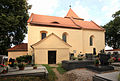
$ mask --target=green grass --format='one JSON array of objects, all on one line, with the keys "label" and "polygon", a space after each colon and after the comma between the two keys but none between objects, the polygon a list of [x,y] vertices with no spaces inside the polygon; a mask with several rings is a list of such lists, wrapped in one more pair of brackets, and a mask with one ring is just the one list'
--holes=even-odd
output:
[{"label": "green grass", "polygon": [[66,71],[67,70],[63,69],[61,64],[58,64],[57,70],[60,74],[64,74]]},{"label": "green grass", "polygon": [[48,80],[51,81],[55,81],[57,78],[54,71],[51,69],[55,67],[51,67],[47,64],[43,64],[41,65],[45,66],[48,71]]}]

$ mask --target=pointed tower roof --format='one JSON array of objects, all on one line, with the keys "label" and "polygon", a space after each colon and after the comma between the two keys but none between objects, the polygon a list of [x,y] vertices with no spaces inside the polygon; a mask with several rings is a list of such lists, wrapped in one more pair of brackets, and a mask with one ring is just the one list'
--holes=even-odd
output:
[{"label": "pointed tower roof", "polygon": [[70,18],[70,17],[74,19],[83,20],[85,20],[83,18],[79,18],[74,11],[70,8],[66,16],[64,17],[66,18]]}]

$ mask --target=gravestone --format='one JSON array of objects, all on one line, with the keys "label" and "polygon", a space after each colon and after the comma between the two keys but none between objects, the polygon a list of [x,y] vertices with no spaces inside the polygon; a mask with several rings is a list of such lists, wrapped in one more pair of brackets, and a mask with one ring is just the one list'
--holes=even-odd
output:
[{"label": "gravestone", "polygon": [[100,62],[101,62],[101,66],[109,65],[108,59],[109,60],[110,59],[110,55],[103,54],[99,54]]},{"label": "gravestone", "polygon": [[118,81],[118,78],[119,72],[111,72],[109,73],[97,74],[94,76],[93,77],[93,81]]},{"label": "gravestone", "polygon": [[93,70],[97,71],[98,72],[102,72],[114,70],[114,67],[113,66],[109,66],[109,64],[108,60],[110,59],[110,55],[106,54],[102,54],[102,53],[98,55],[99,59],[101,64],[98,66],[92,65],[88,65],[87,68]]},{"label": "gravestone", "polygon": [[86,53],[85,56],[87,60],[92,60],[93,58],[93,54],[91,53]]},{"label": "gravestone", "polygon": [[68,60],[63,60],[62,63],[62,67],[66,70],[70,70],[80,68],[85,68],[89,65],[94,65],[94,60],[79,60],[81,61],[76,60],[72,61],[73,60],[67,61]]}]

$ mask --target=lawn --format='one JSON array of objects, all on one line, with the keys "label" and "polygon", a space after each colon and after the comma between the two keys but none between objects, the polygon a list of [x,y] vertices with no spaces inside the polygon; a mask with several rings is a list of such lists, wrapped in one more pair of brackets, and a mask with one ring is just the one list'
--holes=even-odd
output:
[{"label": "lawn", "polygon": [[51,69],[55,67],[51,67],[47,64],[43,64],[41,65],[45,66],[48,71],[48,80],[51,81],[55,81],[57,78],[54,71]]},{"label": "lawn", "polygon": [[57,71],[61,74],[65,74],[63,73],[68,72],[66,70],[62,68],[62,64],[58,64]]}]

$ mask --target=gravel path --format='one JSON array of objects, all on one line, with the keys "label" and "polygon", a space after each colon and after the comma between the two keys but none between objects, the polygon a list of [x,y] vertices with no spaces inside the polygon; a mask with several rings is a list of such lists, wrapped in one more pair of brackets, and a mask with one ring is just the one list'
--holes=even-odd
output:
[{"label": "gravel path", "polygon": [[59,73],[56,68],[53,68],[53,70],[55,73],[57,77],[57,80],[55,81],[66,81],[64,76]]},{"label": "gravel path", "polygon": [[64,75],[68,81],[93,81],[92,78],[96,73],[97,75],[97,73],[90,71],[86,69],[74,69],[76,70],[72,70],[65,73]]},{"label": "gravel path", "polygon": [[[72,70],[67,72],[62,75],[58,72],[56,68],[53,68],[53,70],[55,73],[57,77],[57,80],[55,81],[93,81],[92,78],[95,74],[98,74],[96,73],[91,71],[84,68]],[[49,66],[55,67],[56,66],[57,68],[57,65],[51,65]]]}]

